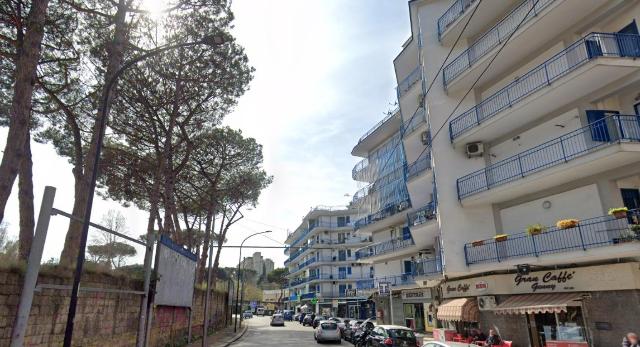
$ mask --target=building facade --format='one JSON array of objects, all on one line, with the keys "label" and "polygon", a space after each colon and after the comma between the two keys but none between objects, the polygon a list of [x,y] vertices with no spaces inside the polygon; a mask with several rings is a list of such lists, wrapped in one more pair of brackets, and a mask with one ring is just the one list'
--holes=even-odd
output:
[{"label": "building facade", "polygon": [[358,213],[352,209],[319,206],[310,210],[295,231],[289,234],[286,241],[287,247],[284,252],[289,256],[285,263],[289,270],[289,307],[301,311],[321,313],[342,317],[365,318],[373,315],[373,303],[369,301],[367,296],[356,294],[355,289],[363,283],[372,281],[372,268],[356,259],[355,253],[357,249],[370,243],[370,237],[356,236],[353,230],[353,219]]},{"label": "building facade", "polygon": [[274,270],[274,263],[271,259],[263,258],[261,252],[255,252],[251,257],[245,257],[242,261],[241,265],[243,269],[253,270],[256,274],[256,280],[265,279],[268,273]]},{"label": "building facade", "polygon": [[[375,265],[375,290],[391,299],[400,298],[405,287],[429,288],[432,299],[426,311],[435,314],[440,328],[435,335],[441,339],[453,333],[465,335],[472,328],[497,328],[503,337],[519,346],[600,346],[618,344],[626,332],[636,330],[640,309],[639,255],[640,159],[640,39],[636,22],[640,19],[640,1],[614,0],[414,0],[408,2],[412,34],[395,60],[399,109],[359,140],[352,154],[365,157],[365,161],[354,169],[354,175],[375,161],[377,151],[398,135],[404,156],[403,187],[395,193],[408,193],[408,200],[386,210],[387,205],[373,206],[362,222],[356,222],[357,233],[372,234],[374,245],[359,251]],[[366,194],[377,193],[389,181],[384,169],[365,179],[372,183]],[[391,315],[392,323],[403,324],[396,308]],[[608,213],[616,208],[629,210],[620,214]]]}]

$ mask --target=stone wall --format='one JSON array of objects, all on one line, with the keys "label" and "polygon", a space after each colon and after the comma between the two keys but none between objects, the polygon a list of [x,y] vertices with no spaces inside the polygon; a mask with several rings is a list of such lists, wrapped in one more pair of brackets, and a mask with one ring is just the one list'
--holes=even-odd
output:
[{"label": "stone wall", "polygon": [[594,346],[619,346],[624,336],[629,332],[633,332],[640,333],[640,290],[623,290],[619,291],[590,292],[591,298],[585,302],[587,323],[587,327],[592,337]]},{"label": "stone wall", "polygon": [[[103,292],[99,291],[81,291],[75,321],[73,346],[135,346],[141,299],[141,295]],[[62,346],[70,295],[69,289],[43,289],[35,294],[26,333],[25,346]],[[153,313],[150,346],[177,346],[185,344],[188,331],[189,312],[187,308],[158,306]],[[13,323],[16,313],[22,288],[22,274],[18,271],[0,270],[0,347],[9,346]],[[121,277],[102,274],[89,274],[84,276],[81,287],[129,290],[142,290],[142,282]],[[225,318],[229,319],[225,293],[214,293],[212,302],[211,323],[210,328],[217,328],[225,325]],[[196,291],[194,298],[193,326],[192,332],[194,336],[202,336],[204,304],[204,292]],[[70,285],[72,280],[67,275],[41,274],[37,284]]]}]

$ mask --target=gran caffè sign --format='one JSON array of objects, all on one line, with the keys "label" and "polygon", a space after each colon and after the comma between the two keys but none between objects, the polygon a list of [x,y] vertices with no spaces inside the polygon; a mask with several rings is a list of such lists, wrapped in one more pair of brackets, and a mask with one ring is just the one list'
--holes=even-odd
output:
[{"label": "gran caff\u00e8 sign", "polygon": [[527,275],[510,274],[486,276],[456,281],[450,281],[441,285],[443,298],[470,297],[484,295],[509,294],[520,294],[589,291],[618,290],[640,289],[640,262],[583,267],[531,272]]}]

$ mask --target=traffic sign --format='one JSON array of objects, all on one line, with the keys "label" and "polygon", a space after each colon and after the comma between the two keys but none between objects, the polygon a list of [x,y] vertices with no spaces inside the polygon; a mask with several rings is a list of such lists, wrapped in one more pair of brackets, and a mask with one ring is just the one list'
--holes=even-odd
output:
[{"label": "traffic sign", "polygon": [[315,304],[313,305],[317,304],[318,300],[317,298],[312,298],[311,300],[311,304]]},{"label": "traffic sign", "polygon": [[390,283],[388,282],[379,282],[378,285],[378,291],[380,296],[388,296],[390,293]]}]

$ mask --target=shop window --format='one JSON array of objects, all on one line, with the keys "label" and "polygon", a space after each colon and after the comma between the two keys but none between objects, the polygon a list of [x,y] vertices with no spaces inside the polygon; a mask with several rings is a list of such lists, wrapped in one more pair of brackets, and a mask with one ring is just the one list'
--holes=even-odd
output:
[{"label": "shop window", "polygon": [[543,313],[533,314],[537,333],[537,336],[532,337],[534,346],[544,346],[549,342],[586,342],[586,337],[583,318],[581,308],[576,306],[569,306],[566,311],[558,313]]}]

